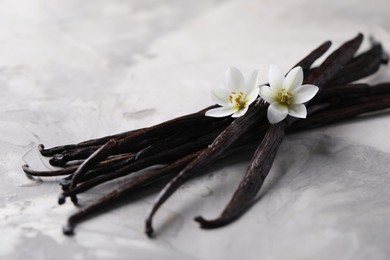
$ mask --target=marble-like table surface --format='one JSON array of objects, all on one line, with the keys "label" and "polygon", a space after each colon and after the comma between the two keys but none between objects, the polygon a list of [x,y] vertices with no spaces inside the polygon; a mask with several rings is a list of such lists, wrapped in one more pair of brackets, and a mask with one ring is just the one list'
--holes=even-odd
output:
[{"label": "marble-like table surface", "polygon": [[[61,228],[69,215],[77,210],[70,202],[60,207],[56,202],[59,191],[58,180],[29,180],[20,169],[24,162],[38,169],[50,169],[48,162],[39,156],[37,145],[43,142],[47,147],[71,143],[155,124],[174,117],[196,111],[211,104],[209,94],[212,87],[223,83],[225,69],[231,64],[248,73],[257,67],[265,80],[269,64],[277,64],[285,70],[325,40],[333,40],[335,47],[360,32],[375,36],[390,50],[390,2],[386,0],[362,1],[302,0],[290,1],[246,0],[201,0],[197,1],[117,0],[113,1],[93,0],[1,0],[0,6],[0,259],[300,259],[389,259],[390,224],[390,116],[387,112],[289,136],[284,140],[262,192],[262,199],[238,221],[227,227],[210,231],[201,230],[192,218],[200,214],[210,218],[219,214],[235,189],[250,159],[250,155],[242,155],[234,161],[220,163],[204,176],[188,182],[163,206],[155,219],[157,238],[150,240],[143,233],[144,216],[157,194],[157,190],[79,225],[73,238],[62,235]],[[89,191],[81,198],[87,203],[122,183],[118,181]],[[384,68],[367,80],[374,83],[390,80],[389,68]]]}]

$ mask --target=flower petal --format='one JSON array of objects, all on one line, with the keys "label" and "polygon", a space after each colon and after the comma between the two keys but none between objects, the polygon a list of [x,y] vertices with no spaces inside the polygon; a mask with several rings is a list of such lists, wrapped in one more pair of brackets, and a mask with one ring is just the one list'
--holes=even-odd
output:
[{"label": "flower petal", "polygon": [[259,95],[259,91],[260,91],[259,87],[254,87],[256,88],[252,88],[254,89],[249,93],[248,94],[246,97],[247,102],[247,106],[248,106],[254,102],[258,96]]},{"label": "flower petal", "polygon": [[266,101],[266,102],[271,103],[275,102],[276,100],[277,93],[270,87],[266,86],[264,86],[260,87],[259,95]]},{"label": "flower petal", "polygon": [[259,72],[258,70],[254,70],[249,78],[246,82],[246,91],[245,93],[247,94],[251,92],[252,92],[253,89],[258,88],[258,84]]},{"label": "flower petal", "polygon": [[231,105],[230,101],[229,100],[229,96],[230,94],[228,90],[226,89],[218,88],[216,88],[212,90],[212,94],[211,97],[213,101],[217,104],[221,106],[227,106]]},{"label": "flower petal", "polygon": [[230,66],[227,70],[225,75],[226,85],[227,89],[231,91],[245,91],[245,81],[241,71],[236,68],[232,66]]},{"label": "flower petal", "polygon": [[313,85],[305,84],[307,85],[303,85],[297,88],[291,93],[293,96],[292,104],[299,104],[304,103],[310,100],[315,96],[319,89],[317,86]]},{"label": "flower petal", "polygon": [[290,114],[292,116],[299,118],[306,118],[307,114],[307,111],[305,105],[301,104],[298,104],[294,105],[290,105],[288,108],[288,114]]},{"label": "flower petal", "polygon": [[288,108],[276,102],[269,104],[269,106],[267,112],[267,116],[270,123],[273,124],[277,123],[285,119],[288,114]]},{"label": "flower petal", "polygon": [[206,111],[205,115],[207,116],[214,117],[223,117],[228,116],[236,112],[236,109],[232,107],[220,107],[218,108],[217,108]]},{"label": "flower petal", "polygon": [[283,87],[284,77],[284,76],[280,68],[275,65],[271,65],[269,69],[269,73],[268,78],[269,76],[269,82],[270,86],[273,90],[277,91]]},{"label": "flower petal", "polygon": [[283,83],[283,88],[287,90],[285,91],[292,91],[298,87],[302,85],[303,81],[303,72],[302,68],[298,66],[298,67],[293,68],[287,75]]},{"label": "flower petal", "polygon": [[231,116],[234,118],[235,118],[243,116],[248,110],[249,106],[248,106],[244,107],[244,108],[237,111]]}]

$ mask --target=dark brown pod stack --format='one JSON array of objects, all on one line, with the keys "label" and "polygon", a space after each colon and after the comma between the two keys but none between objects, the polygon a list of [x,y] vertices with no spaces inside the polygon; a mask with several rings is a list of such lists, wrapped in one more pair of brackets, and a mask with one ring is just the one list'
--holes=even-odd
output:
[{"label": "dark brown pod stack", "polygon": [[[199,174],[217,160],[235,152],[257,146],[249,166],[242,180],[227,206],[219,216],[211,221],[199,216],[194,219],[204,228],[216,228],[230,223],[241,216],[254,203],[254,199],[267,176],[285,134],[322,126],[352,118],[364,113],[390,108],[390,82],[374,85],[352,83],[357,80],[375,74],[383,64],[387,64],[388,58],[380,43],[372,41],[371,49],[356,55],[364,36],[360,34],[351,40],[346,42],[328,56],[320,66],[312,68],[313,63],[327,51],[331,44],[328,40],[295,65],[302,67],[305,75],[305,82],[319,86],[320,90],[316,97],[307,105],[308,119],[300,120],[289,117],[276,125],[270,125],[266,118],[267,104],[259,98],[249,109],[245,116],[235,119],[206,117],[204,112],[213,107],[206,108],[196,113],[173,119],[151,127],[136,130],[74,144],[45,149],[43,145],[39,145],[41,156],[50,157],[49,163],[62,169],[50,171],[33,171],[25,164],[22,169],[29,177],[38,176],[42,177],[65,176],[60,182],[62,189],[58,202],[62,205],[69,196],[74,203],[78,204],[78,195],[100,184],[143,170],[141,174],[137,174],[120,187],[115,187],[113,191],[101,197],[93,204],[81,207],[79,211],[70,217],[64,228],[64,233],[68,235],[73,234],[74,227],[79,223],[102,211],[121,198],[129,196],[142,189],[148,189],[151,184],[164,180],[170,180],[160,193],[146,218],[146,234],[153,236],[152,220],[159,207],[188,179]],[[157,168],[148,168],[157,165],[161,166]]]}]

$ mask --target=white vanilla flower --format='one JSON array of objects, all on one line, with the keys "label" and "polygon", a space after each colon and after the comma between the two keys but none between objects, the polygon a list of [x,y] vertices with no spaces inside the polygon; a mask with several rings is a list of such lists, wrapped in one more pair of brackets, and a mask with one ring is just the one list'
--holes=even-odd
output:
[{"label": "white vanilla flower", "polygon": [[307,112],[305,105],[303,104],[311,99],[315,96],[319,89],[317,86],[308,84],[302,85],[303,81],[303,72],[301,67],[295,67],[285,77],[280,69],[276,66],[272,65],[269,70],[269,86],[264,86],[260,87],[260,95],[266,102],[270,103],[267,113],[268,120],[272,124],[278,123],[287,117],[288,114],[294,117],[302,118],[306,118]]},{"label": "white vanilla flower", "polygon": [[222,117],[232,115],[232,117],[239,117],[243,115],[247,112],[249,105],[255,101],[259,93],[258,80],[258,71],[253,71],[249,79],[245,82],[243,75],[237,68],[233,67],[229,67],[225,75],[226,84],[224,88],[217,88],[212,91],[212,98],[215,103],[221,106],[221,107],[213,109],[207,111],[205,115],[212,117]]}]

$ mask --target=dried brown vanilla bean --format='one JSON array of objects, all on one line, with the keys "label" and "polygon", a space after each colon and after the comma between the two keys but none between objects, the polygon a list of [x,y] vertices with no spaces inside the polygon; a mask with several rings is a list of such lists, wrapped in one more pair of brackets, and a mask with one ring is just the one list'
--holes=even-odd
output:
[{"label": "dried brown vanilla bean", "polygon": [[373,41],[371,49],[359,55],[353,59],[340,71],[334,79],[330,81],[327,85],[334,85],[332,86],[343,85],[355,81],[370,75],[378,71],[381,65],[388,63],[388,57],[386,53],[385,54],[381,44],[377,42]]},{"label": "dried brown vanilla bean", "polygon": [[[30,169],[28,165],[23,165],[22,168],[24,172],[28,175],[32,177],[36,176],[37,177],[52,177],[56,176],[69,175],[73,173],[77,170],[79,166],[77,165],[69,166],[62,169],[57,170],[45,171],[38,171]],[[121,164],[126,161],[130,159],[134,158],[135,154],[133,153],[129,153],[127,154],[123,154],[112,156],[106,160],[101,162],[98,164],[96,169],[94,169],[95,171],[101,169],[105,169],[105,167],[108,171],[116,168],[118,163]]]},{"label": "dried brown vanilla bean", "polygon": [[309,129],[318,127],[338,122],[363,114],[380,110],[386,109],[390,107],[390,93],[380,95],[374,95],[355,99],[350,101],[342,106],[338,105],[328,107],[326,110],[315,113],[311,117],[306,120],[301,120],[296,122],[290,127],[288,129],[289,132],[293,132],[300,131],[303,129]]},{"label": "dried brown vanilla bean", "polygon": [[[47,149],[45,147],[43,144],[38,144],[38,148],[42,156],[52,156],[58,154],[60,154],[65,151],[70,150],[94,146],[98,146],[102,145],[111,139],[119,139],[125,137],[134,133],[135,131],[131,130],[126,132],[114,135],[106,136],[101,138],[93,139],[76,144],[67,145],[59,146]],[[136,131],[140,131],[144,129],[138,129]]]},{"label": "dried brown vanilla bean", "polygon": [[[227,224],[235,220],[245,212],[252,205],[255,198],[269,172],[278,149],[283,139],[286,127],[292,124],[296,119],[289,116],[283,123],[279,123],[269,128],[265,136],[268,139],[263,139],[263,141],[259,146],[255,153],[249,166],[241,182],[227,206],[220,216],[214,220],[209,221],[200,216],[194,219],[200,223],[202,228],[216,228]],[[306,83],[317,85],[320,89],[329,81],[351,60],[358,49],[364,37],[360,33],[357,37],[345,43],[335,51],[321,64],[319,68],[306,79]]]},{"label": "dried brown vanilla bean", "polygon": [[[176,162],[162,169],[154,170],[150,173],[138,176],[135,178],[130,180],[125,184],[112,192],[104,196],[96,202],[82,209],[70,217],[67,224],[64,228],[64,232],[67,234],[73,234],[73,230],[75,225],[90,217],[97,212],[101,211],[107,207],[110,207],[118,198],[131,195],[130,193],[135,191],[140,188],[144,187],[148,184],[159,180],[159,178],[175,173],[168,167],[176,167],[178,162]],[[326,111],[328,116],[319,114],[317,118],[315,113],[305,120],[299,120],[291,127],[287,129],[287,132],[295,132],[300,130],[304,130],[329,124],[331,121],[321,119],[325,116],[335,122],[358,115],[362,113],[390,107],[390,98],[382,99],[378,102],[378,97],[373,97],[371,102],[366,98],[364,98],[364,106],[362,106],[360,100],[355,100],[354,104],[348,107],[348,112],[340,113],[344,109],[337,109],[341,111],[333,111],[331,106]],[[183,167],[201,152],[196,152],[186,157],[188,159],[180,166]],[[252,191],[256,190],[256,186],[260,184],[263,180],[261,177],[260,182],[250,182],[245,184],[253,186]],[[219,225],[223,225],[224,221],[218,219]],[[237,151],[231,152],[229,149],[229,154],[237,153]],[[390,92],[390,84],[388,84],[388,92]],[[203,223],[203,227],[207,227],[207,223]],[[243,207],[251,205],[242,204]],[[202,222],[201,218],[196,220]],[[259,132],[257,129],[256,131],[257,135]],[[254,142],[248,140],[249,143]],[[250,136],[253,138],[254,134]],[[213,223],[215,226],[217,223]]]},{"label": "dried brown vanilla bean", "polygon": [[363,34],[358,34],[355,38],[345,43],[331,54],[319,67],[319,68],[308,76],[305,80],[306,83],[309,83],[317,86],[322,87],[332,80],[344,67],[353,57],[356,52],[360,46],[362,42],[363,38]]},{"label": "dried brown vanilla bean", "polygon": [[[104,148],[98,150],[89,157],[84,164],[81,165],[76,174],[74,174],[72,178],[72,183],[71,185],[73,188],[76,184],[77,179],[79,175],[83,175],[87,169],[92,167],[111,154],[122,150],[127,151],[131,145],[140,141],[144,138],[148,138],[152,136],[157,135],[162,136],[172,134],[176,130],[184,125],[185,126],[190,127],[193,123],[197,123],[201,120],[202,123],[207,123],[215,121],[202,115],[203,111],[197,113],[175,119],[168,121],[156,126],[152,127],[130,134],[130,136],[118,140],[112,139],[107,143],[103,146]],[[72,200],[77,201],[76,197],[72,197]]]},{"label": "dried brown vanilla bean", "polygon": [[75,160],[85,159],[89,157],[93,152],[97,150],[100,146],[88,146],[90,147],[86,147],[71,149],[65,151],[60,154],[55,154],[49,161],[49,162],[52,166],[56,166],[60,167],[65,165],[67,162]]},{"label": "dried brown vanilla bean", "polygon": [[[185,168],[170,182],[166,186],[160,193],[150,211],[146,219],[145,226],[145,231],[148,236],[151,237],[154,231],[152,225],[153,216],[161,205],[187,180],[212,163],[238,139],[244,135],[255,126],[256,121],[260,119],[259,115],[266,105],[263,100],[257,102],[254,106],[250,108],[246,115],[233,121],[231,125],[225,129],[207,149]],[[299,62],[298,61],[298,66],[302,66],[302,70],[307,70],[319,57],[323,55],[330,46],[330,43],[326,42],[320,46]]]},{"label": "dried brown vanilla bean", "polygon": [[61,205],[64,201],[65,197],[72,196],[92,188],[102,183],[121,177],[128,175],[136,171],[141,170],[147,167],[157,164],[165,163],[171,160],[195,151],[199,149],[203,148],[215,138],[218,132],[212,132],[199,138],[189,143],[185,143],[180,146],[166,150],[161,151],[148,157],[134,161],[134,163],[124,167],[117,171],[107,174],[96,177],[85,182],[64,192],[60,195],[59,202]]},{"label": "dried brown vanilla bean", "polygon": [[224,210],[219,218],[209,221],[200,216],[196,217],[195,220],[200,223],[202,228],[213,228],[225,225],[233,221],[242,215],[253,203],[254,199],[262,185],[270,170],[274,159],[285,134],[284,129],[285,127],[283,122],[273,125],[271,125],[257,149],[255,153],[245,176],[236,190],[231,200]]},{"label": "dried brown vanilla bean", "polygon": [[135,143],[143,138],[147,138],[154,135],[158,135],[157,136],[166,134],[181,126],[191,126],[191,124],[195,123],[197,124],[202,122],[206,123],[214,121],[204,116],[204,112],[216,106],[213,105],[198,112],[180,117],[173,119],[151,127],[134,130],[126,132],[116,135],[109,136],[91,140],[72,145],[67,145],[55,147],[49,149],[45,149],[41,143],[38,147],[40,152],[43,156],[52,156],[56,154],[59,154],[66,150],[84,147],[94,146],[99,145],[103,145],[108,141],[112,139],[128,139]]},{"label": "dried brown vanilla bean", "polygon": [[[137,191],[147,189],[151,184],[165,180],[170,181],[159,195],[146,220],[146,233],[153,235],[152,220],[159,207],[177,190],[184,181],[199,174],[215,161],[230,154],[231,152],[258,146],[243,179],[220,216],[213,220],[207,220],[201,217],[196,218],[203,228],[212,228],[225,225],[240,217],[251,206],[267,175],[285,133],[301,131],[334,123],[374,111],[390,108],[390,82],[372,86],[365,84],[350,84],[356,80],[371,75],[377,71],[388,59],[380,43],[374,42],[369,50],[354,56],[362,40],[362,34],[347,42],[331,54],[316,68],[311,68],[312,64],[330,48],[330,42],[325,42],[296,65],[302,67],[305,77],[305,82],[319,86],[321,90],[307,106],[309,117],[305,120],[298,120],[288,117],[284,122],[269,126],[264,101],[259,100],[252,105],[244,116],[233,120],[231,117],[215,118],[205,116],[206,111],[217,106],[212,106],[196,113],[173,119],[154,126],[90,140],[76,144],[60,146],[46,149],[40,144],[39,149],[43,156],[50,156],[50,163],[64,169],[48,171],[34,171],[26,165],[22,167],[28,176],[50,177],[55,176],[67,176],[60,181],[63,191],[59,199],[60,204],[64,202],[67,196],[77,203],[77,195],[99,185],[138,172],[126,178],[125,184],[104,195],[94,203],[86,206],[70,217],[63,233],[72,234],[74,226],[103,209],[112,207],[119,198],[135,195]],[[159,167],[150,171],[149,166]]]},{"label": "dried brown vanilla bean", "polygon": [[185,167],[185,165],[198,156],[202,150],[195,152],[190,154],[174,162],[167,166],[160,169],[152,170],[128,181],[127,183],[111,192],[103,197],[93,204],[87,207],[82,209],[70,217],[69,218],[67,224],[63,227],[63,232],[68,235],[72,235],[74,232],[74,227],[79,223],[85,219],[99,211],[106,206],[112,206],[111,203],[127,195],[137,189],[139,189],[160,179],[161,178],[171,175]]},{"label": "dried brown vanilla bean", "polygon": [[236,119],[218,136],[208,148],[189,164],[170,182],[167,185],[161,192],[157,198],[156,201],[150,211],[146,220],[146,234],[151,237],[153,233],[152,222],[152,218],[160,206],[187,180],[212,163],[239,138],[244,135],[254,127],[259,118],[260,112],[264,107],[265,103],[259,100],[248,112],[247,116]]},{"label": "dried brown vanilla bean", "polygon": [[294,66],[292,67],[296,67],[298,66],[302,67],[305,76],[308,72],[309,72],[312,65],[315,61],[328,51],[331,46],[331,41],[327,41],[325,42],[310,53],[304,58],[300,61]]},{"label": "dried brown vanilla bean", "polygon": [[[134,166],[137,170],[138,165],[142,165],[138,161],[148,155],[152,155],[155,153],[161,153],[161,151],[172,149],[179,149],[181,144],[187,142],[192,139],[197,138],[201,136],[200,140],[202,141],[195,144],[197,145],[205,145],[209,142],[208,138],[212,138],[214,136],[220,131],[219,128],[224,125],[227,120],[219,120],[211,124],[209,124],[209,128],[202,127],[202,129],[194,128],[192,132],[176,135],[173,136],[173,139],[164,140],[160,143],[157,142],[156,144],[148,147],[140,151],[136,154],[134,163],[131,165],[126,164],[121,168],[124,170],[118,177],[123,175],[127,170],[129,175],[134,170]],[[72,177],[72,181],[69,189],[74,189],[79,179],[85,175],[89,169],[82,169],[82,165],[77,171],[76,171]],[[99,180],[108,180],[116,176],[116,174],[113,174],[109,176],[101,176],[101,179],[98,175]],[[77,204],[77,198],[73,192],[71,197],[73,202]],[[162,160],[167,156],[171,156],[169,152],[159,158]],[[95,156],[90,156],[96,160],[98,161],[102,158],[98,158]],[[94,181],[95,185],[100,184],[98,181]],[[218,130],[216,132],[212,132],[213,128]],[[207,134],[211,131],[211,135]],[[97,151],[96,153],[103,154]],[[151,159],[149,162],[153,162]],[[63,202],[62,198],[60,201]],[[207,143],[202,143],[200,142],[205,142]],[[110,149],[114,147],[110,147]],[[140,161],[143,162],[144,160]]]}]

